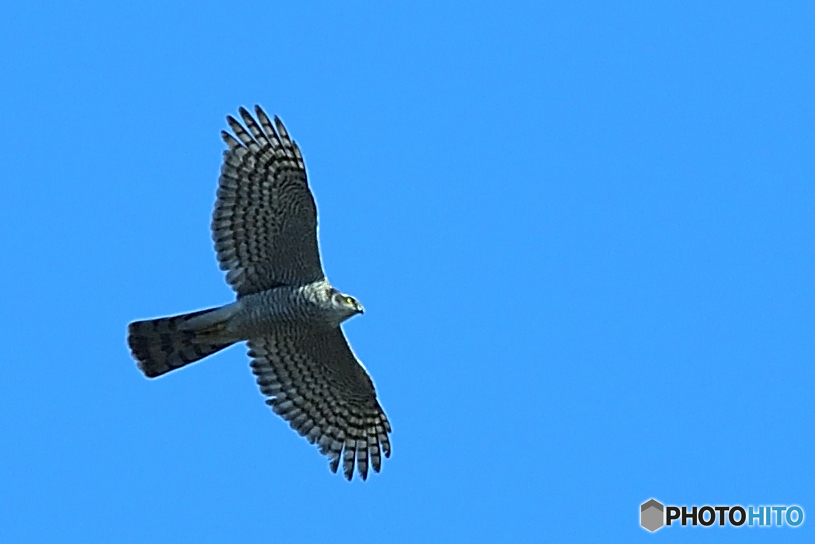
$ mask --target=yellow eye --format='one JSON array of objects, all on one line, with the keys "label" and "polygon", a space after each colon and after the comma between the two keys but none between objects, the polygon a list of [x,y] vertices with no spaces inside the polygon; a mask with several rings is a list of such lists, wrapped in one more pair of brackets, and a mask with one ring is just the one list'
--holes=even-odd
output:
[{"label": "yellow eye", "polygon": [[353,305],[354,303],[354,299],[351,297],[345,297],[345,302],[350,305]]}]

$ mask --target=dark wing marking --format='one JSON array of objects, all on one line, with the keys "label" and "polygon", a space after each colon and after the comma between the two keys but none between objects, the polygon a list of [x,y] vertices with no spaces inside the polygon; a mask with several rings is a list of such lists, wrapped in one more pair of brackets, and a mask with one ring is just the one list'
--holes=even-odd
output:
[{"label": "dark wing marking", "polygon": [[298,432],[311,443],[317,443],[321,453],[330,457],[330,469],[335,473],[342,459],[344,477],[351,480],[355,463],[363,481],[367,478],[369,458],[374,471],[379,472],[381,465],[381,456],[389,457],[391,449],[389,438],[391,426],[377,399],[373,383],[368,374],[353,353],[340,327],[334,329],[292,325],[264,338],[252,339],[248,342],[252,368],[262,393],[270,398],[266,402]]},{"label": "dark wing marking", "polygon": [[258,122],[242,107],[239,111],[246,128],[230,115],[227,120],[236,137],[222,131],[222,138],[229,148],[225,151],[212,223],[212,233],[219,264],[227,273],[227,281],[240,296],[284,285],[305,284],[324,278],[317,241],[317,215],[315,203],[308,185],[303,157],[296,143],[291,140],[282,122],[275,116],[274,126],[260,107],[255,106]]}]

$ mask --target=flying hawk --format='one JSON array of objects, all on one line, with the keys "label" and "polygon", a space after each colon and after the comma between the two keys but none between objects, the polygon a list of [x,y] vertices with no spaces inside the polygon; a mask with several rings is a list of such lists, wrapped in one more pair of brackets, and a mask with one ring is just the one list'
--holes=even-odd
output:
[{"label": "flying hawk", "polygon": [[199,360],[242,340],[248,343],[252,371],[268,405],[330,460],[330,469],[336,473],[341,460],[345,477],[351,481],[355,464],[362,479],[366,480],[369,461],[375,472],[380,471],[382,455],[389,458],[391,426],[379,402],[371,378],[350,347],[340,323],[364,310],[356,299],[333,288],[322,269],[317,237],[317,213],[300,150],[277,116],[272,123],[263,110],[255,106],[256,119],[244,108],[238,109],[244,125],[230,115],[226,119],[235,136],[223,130],[220,134],[226,145],[212,221],[212,234],[220,268],[226,271],[226,280],[237,294],[235,303],[181,315],[129,323],[127,341],[140,369],[151,379]]}]

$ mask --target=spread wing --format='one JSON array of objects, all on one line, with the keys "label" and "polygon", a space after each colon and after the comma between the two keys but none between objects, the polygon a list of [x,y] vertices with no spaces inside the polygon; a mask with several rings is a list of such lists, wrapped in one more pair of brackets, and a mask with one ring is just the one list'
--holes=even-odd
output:
[{"label": "spread wing", "polygon": [[367,477],[369,457],[374,471],[380,472],[381,456],[390,457],[390,424],[376,397],[374,386],[367,372],[354,355],[341,329],[302,325],[291,325],[262,338],[248,340],[249,354],[253,360],[251,365],[262,393],[270,398],[266,401],[276,413],[289,422],[290,426],[311,443],[317,443],[321,453],[329,457],[331,472],[336,472],[342,457],[344,476],[350,481],[353,474],[355,461],[360,475],[364,481]]},{"label": "spread wing", "polygon": [[308,185],[303,157],[296,143],[292,141],[279,118],[274,117],[274,127],[262,109],[256,105],[257,122],[245,108],[238,110],[246,128],[230,115],[227,120],[236,137],[224,131],[221,135],[228,148],[224,155],[212,224],[212,233],[220,267],[227,272],[227,281],[240,296],[280,286],[309,283],[324,278],[317,241],[317,216],[315,203]]}]

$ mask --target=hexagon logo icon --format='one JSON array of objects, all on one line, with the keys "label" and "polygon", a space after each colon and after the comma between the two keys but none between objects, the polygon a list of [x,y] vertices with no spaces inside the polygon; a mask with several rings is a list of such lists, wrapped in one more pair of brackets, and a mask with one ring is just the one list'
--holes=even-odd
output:
[{"label": "hexagon logo icon", "polygon": [[642,527],[652,532],[653,532],[660,528],[664,525],[664,506],[659,502],[654,499],[650,499],[641,505],[640,523]]}]

